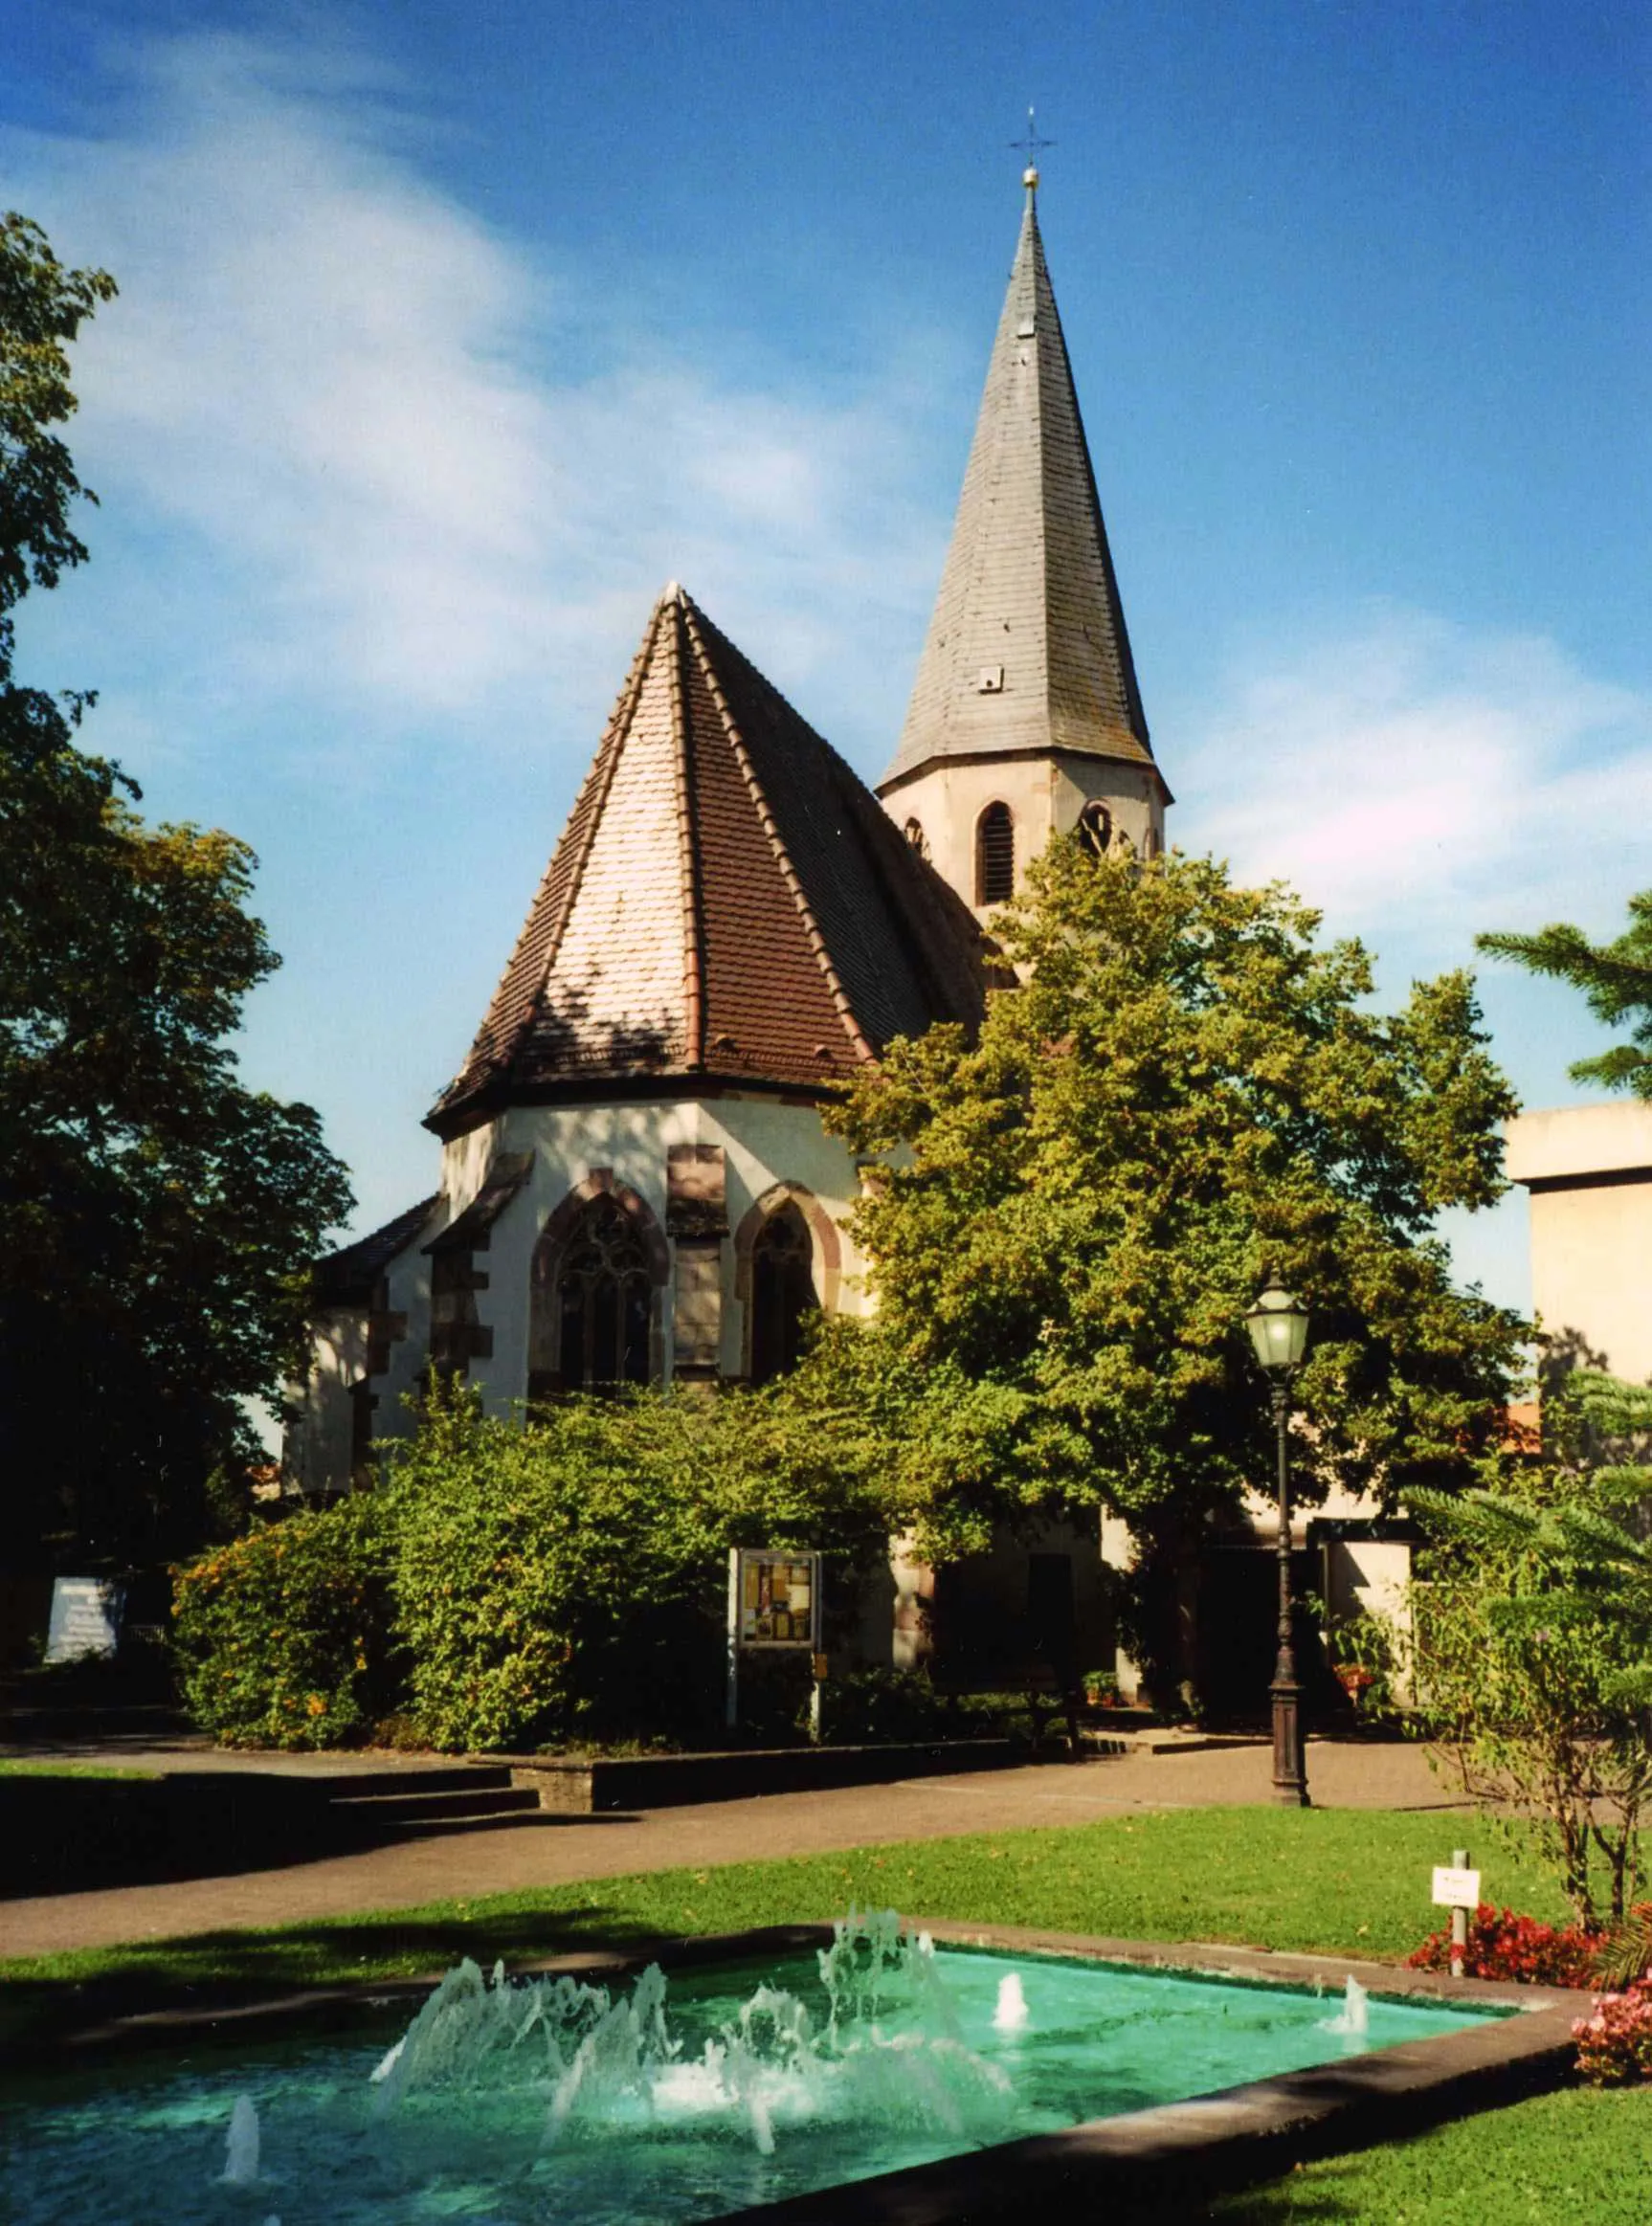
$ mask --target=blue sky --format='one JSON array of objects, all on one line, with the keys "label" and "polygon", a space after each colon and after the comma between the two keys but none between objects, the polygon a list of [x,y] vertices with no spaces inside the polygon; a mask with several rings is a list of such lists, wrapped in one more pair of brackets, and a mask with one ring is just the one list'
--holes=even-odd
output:
[{"label": "blue sky", "polygon": [[[1475,930],[1568,917],[1611,933],[1652,873],[1652,651],[1645,619],[1652,522],[1652,14],[1640,5],[1381,4],[841,5],[417,0],[309,9],[173,0],[0,0],[0,202],[39,216],[66,257],[113,269],[123,290],[81,345],[76,454],[100,496],[90,567],[24,615],[26,677],[101,691],[89,739],[138,775],[152,813],[228,825],[260,854],[259,905],[286,964],[250,1008],[244,1065],[256,1082],[317,1104],[354,1173],[365,1229],[434,1185],[435,1145],[417,1125],[478,1023],[656,592],[677,576],[869,779],[891,753],[939,570],[1016,227],[1026,104],[1049,138],[1040,210],[1158,754],[1178,799],[1172,839],[1284,877],[1379,952],[1384,990],[1468,958]],[[1571,993],[1491,968],[1482,982],[1498,1052],[1529,1104],[1567,1102],[1566,1064],[1602,1040]],[[1463,1272],[1527,1302],[1519,1198],[1452,1233]]]}]

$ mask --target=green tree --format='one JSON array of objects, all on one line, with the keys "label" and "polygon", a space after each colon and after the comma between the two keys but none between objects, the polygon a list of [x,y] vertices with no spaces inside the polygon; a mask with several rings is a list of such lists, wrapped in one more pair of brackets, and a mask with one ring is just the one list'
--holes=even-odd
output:
[{"label": "green tree", "polygon": [[135,785],[75,739],[91,696],[48,694],[15,677],[15,609],[30,588],[49,588],[87,555],[70,522],[84,489],[57,430],[75,410],[67,352],[84,320],[115,291],[106,274],[64,269],[37,227],[16,214],[0,218],[0,1472],[7,1476],[12,1549],[120,1560],[167,1554],[204,1535],[212,1479],[242,1471],[255,1451],[242,1402],[277,1394],[302,1328],[304,1264],[350,1203],[343,1169],[324,1147],[316,1114],[243,1087],[229,1044],[247,993],[278,965],[259,923],[244,910],[255,860],[246,846],[221,832],[145,824]]},{"label": "green tree", "polygon": [[1512,1314],[1456,1287],[1432,1221],[1442,1207],[1488,1205],[1501,1191],[1499,1124],[1514,1102],[1486,1051],[1469,979],[1457,972],[1417,986],[1399,1014],[1371,1012],[1372,963],[1356,943],[1318,944],[1318,918],[1285,889],[1242,890],[1212,860],[1095,858],[1062,840],[1032,866],[1025,899],[1002,917],[999,933],[1022,986],[994,995],[977,1043],[948,1028],[893,1047],[836,1116],[842,1134],[875,1167],[858,1228],[872,1260],[879,1314],[859,1338],[829,1341],[816,1366],[850,1373],[889,1436],[891,1471],[923,1537],[939,1555],[980,1547],[993,1522],[1055,1505],[1105,1503],[1128,1519],[1144,1555],[1133,1638],[1164,1685],[1180,1674],[1167,1624],[1167,1578],[1212,1514],[1270,1484],[1266,1404],[1240,1321],[1265,1278],[1279,1277],[1312,1306],[1315,1335],[1300,1382],[1299,1482],[1309,1497],[1335,1482],[1392,1501],[1404,1485],[1461,1482],[1506,1404],[1525,1325]]},{"label": "green tree", "polygon": [[1563,980],[1583,991],[1593,1013],[1610,1027],[1632,1021],[1631,1041],[1574,1063],[1569,1071],[1574,1080],[1598,1082],[1652,1102],[1652,889],[1629,898],[1630,926],[1613,942],[1595,945],[1576,926],[1554,923],[1532,936],[1499,932],[1478,936],[1477,946],[1487,953],[1515,960],[1529,969]]},{"label": "green tree", "polygon": [[1414,1503],[1432,1541],[1418,1558],[1401,1620],[1351,1633],[1346,1643],[1379,1658],[1413,1731],[1430,1740],[1435,1763],[1505,1829],[1524,1834],[1534,1816],[1541,1842],[1583,1925],[1622,1920],[1641,1873],[1639,1826],[1652,1797],[1652,1552],[1638,1518],[1652,1488],[1652,1468],[1633,1457],[1652,1430],[1652,1391],[1579,1370],[1544,1406],[1544,1457],[1506,1449],[1485,1457],[1479,1487],[1455,1499],[1423,1493]]}]

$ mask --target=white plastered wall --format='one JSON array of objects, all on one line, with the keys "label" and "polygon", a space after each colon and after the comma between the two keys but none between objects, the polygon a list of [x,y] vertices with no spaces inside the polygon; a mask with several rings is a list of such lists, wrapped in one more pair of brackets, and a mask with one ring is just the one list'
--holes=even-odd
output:
[{"label": "white plastered wall", "polygon": [[[750,1207],[778,1182],[806,1188],[838,1227],[841,1255],[835,1310],[856,1314],[867,1306],[862,1266],[843,1220],[859,1191],[856,1164],[842,1141],[827,1135],[814,1104],[727,1094],[712,1099],[516,1108],[444,1146],[441,1206],[422,1240],[456,1217],[476,1197],[496,1156],[532,1153],[532,1172],[491,1227],[489,1247],[474,1256],[488,1286],[477,1294],[477,1318],[493,1332],[492,1356],[473,1361],[468,1371],[491,1413],[505,1414],[527,1395],[529,1280],[534,1247],[547,1218],[576,1186],[600,1168],[640,1196],[664,1231],[668,1150],[679,1144],[721,1146],[726,1154],[727,1236],[723,1241],[722,1370],[727,1377],[741,1373],[744,1324],[735,1290],[733,1233]],[[411,1389],[422,1365],[429,1335],[430,1260],[416,1246],[391,1265],[391,1306],[408,1314],[408,1335],[395,1346],[374,1418],[378,1435],[407,1428],[401,1395]],[[815,1242],[816,1290],[824,1297],[825,1265]],[[664,1294],[668,1355],[672,1290]]]},{"label": "white plastered wall", "polygon": [[326,1310],[313,1325],[310,1373],[302,1386],[288,1386],[287,1398],[291,1418],[284,1436],[282,1465],[287,1487],[310,1496],[338,1490],[349,1476],[353,1440],[353,1405],[349,1388],[365,1374],[368,1336],[365,1306]]}]

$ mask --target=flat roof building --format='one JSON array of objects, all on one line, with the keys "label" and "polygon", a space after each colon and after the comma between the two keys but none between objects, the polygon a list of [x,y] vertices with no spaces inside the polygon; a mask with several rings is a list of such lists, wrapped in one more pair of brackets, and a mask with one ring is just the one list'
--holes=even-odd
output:
[{"label": "flat roof building", "polygon": [[1529,1193],[1533,1302],[1552,1359],[1599,1369],[1633,1382],[1652,1381],[1652,1103],[1626,1101],[1529,1113],[1509,1124],[1507,1140],[1507,1172]]}]

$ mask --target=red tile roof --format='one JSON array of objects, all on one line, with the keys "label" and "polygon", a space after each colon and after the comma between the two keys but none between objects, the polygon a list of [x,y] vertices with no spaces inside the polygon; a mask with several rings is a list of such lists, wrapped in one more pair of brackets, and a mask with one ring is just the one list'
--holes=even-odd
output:
[{"label": "red tile roof", "polygon": [[970,911],[910,846],[859,779],[679,588],[657,605],[600,746],[465,1065],[428,1119],[439,1134],[457,1133],[502,1105],[676,1077],[803,1090],[840,1082],[896,1035],[917,1035],[935,1020],[978,1021],[986,984],[986,947]]}]

